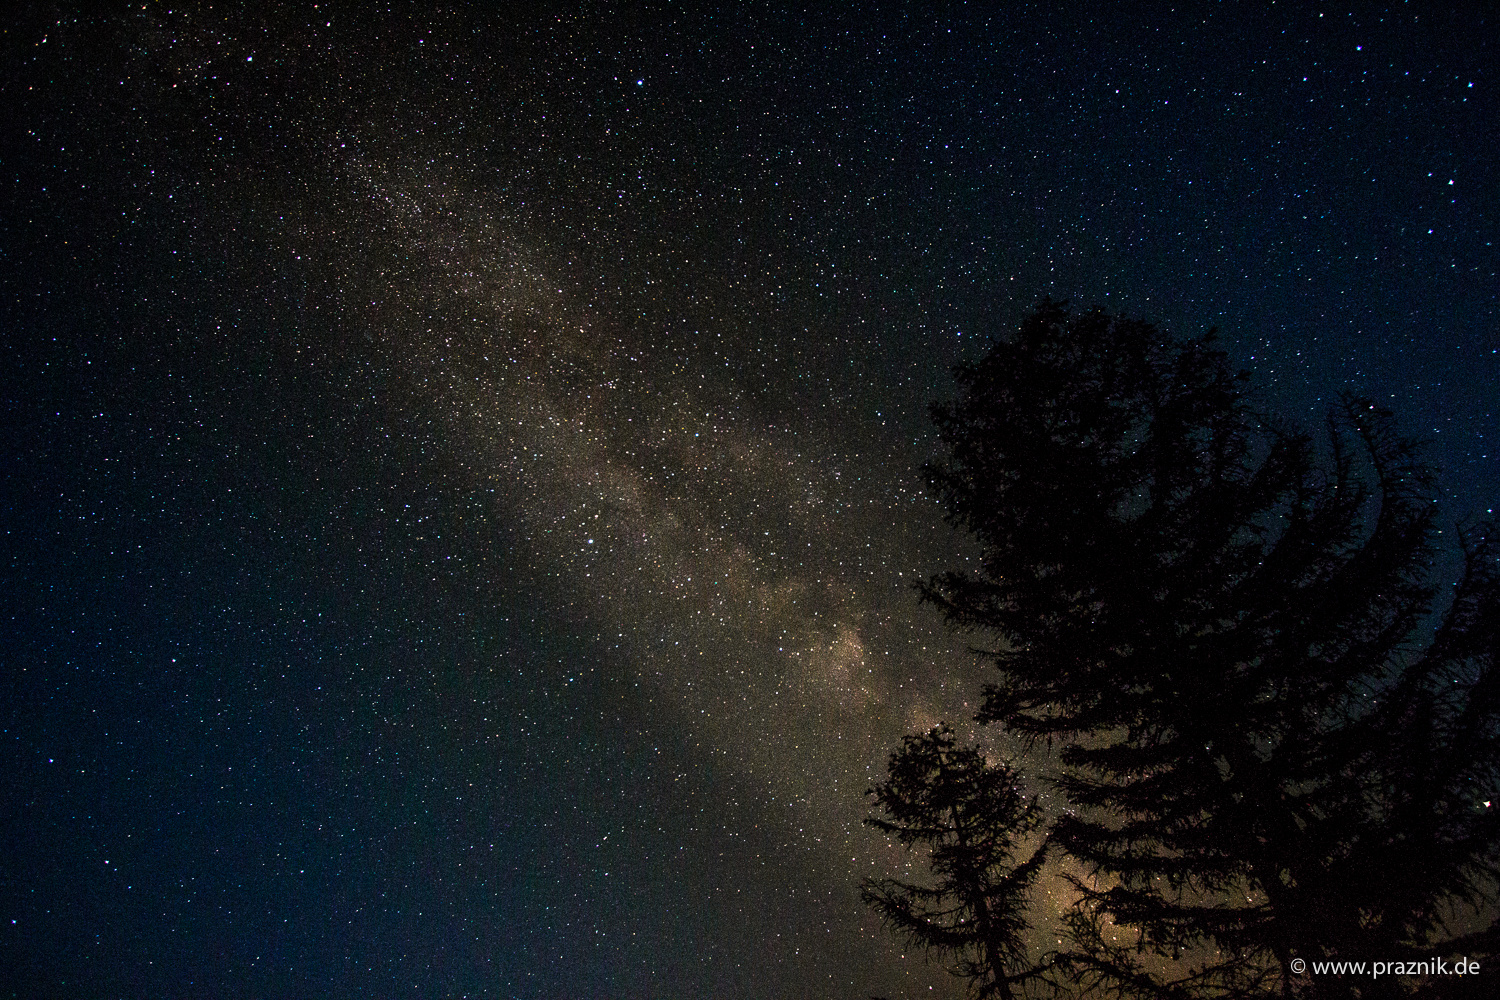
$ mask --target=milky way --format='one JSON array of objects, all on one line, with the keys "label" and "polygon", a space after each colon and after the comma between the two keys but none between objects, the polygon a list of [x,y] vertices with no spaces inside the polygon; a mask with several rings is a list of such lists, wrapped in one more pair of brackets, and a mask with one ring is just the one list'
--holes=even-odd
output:
[{"label": "milky way", "polygon": [[[955,548],[934,506],[922,498],[917,473],[923,442],[888,431],[879,411],[830,420],[820,387],[801,401],[748,400],[743,348],[703,349],[724,335],[708,322],[685,348],[594,314],[523,241],[501,236],[478,198],[468,193],[429,200],[363,169],[363,212],[340,228],[310,229],[304,253],[312,270],[341,276],[371,257],[417,261],[410,267],[344,288],[336,277],[328,280],[371,336],[370,353],[391,367],[406,393],[429,398],[444,416],[443,445],[463,468],[466,488],[494,496],[493,515],[516,527],[529,580],[565,599],[562,608],[630,666],[634,682],[646,685],[715,754],[847,830],[851,796],[831,791],[842,777],[857,800],[873,757],[887,752],[890,736],[963,704],[937,692],[963,674],[963,659],[931,615],[921,615],[909,587]],[[317,247],[338,245],[349,257],[321,260]],[[939,683],[911,690],[914,673]]]},{"label": "milky way", "polygon": [[[861,829],[865,789],[881,776],[885,756],[902,733],[972,716],[975,658],[917,607],[911,584],[958,550],[917,480],[925,440],[900,435],[880,411],[830,418],[823,395],[842,373],[818,377],[819,388],[785,402],[751,398],[743,347],[704,350],[724,337],[712,319],[685,345],[653,342],[650,333],[598,315],[524,239],[507,237],[472,191],[426,195],[435,185],[360,165],[354,214],[338,226],[309,220],[297,258],[326,279],[370,336],[367,349],[444,416],[443,445],[463,471],[452,486],[485,496],[484,515],[505,521],[520,535],[518,571],[557,602],[553,610],[609,653],[609,666],[565,660],[548,666],[553,684],[589,684],[604,669],[629,683],[706,760],[716,761],[754,796],[748,807],[785,831],[796,846],[754,858],[792,886],[807,881],[844,898],[861,877],[900,860]],[[371,257],[416,262],[348,288],[341,279]],[[847,909],[824,928],[845,936],[872,937],[870,922]],[[837,331],[808,329],[812,341],[839,340]]]}]

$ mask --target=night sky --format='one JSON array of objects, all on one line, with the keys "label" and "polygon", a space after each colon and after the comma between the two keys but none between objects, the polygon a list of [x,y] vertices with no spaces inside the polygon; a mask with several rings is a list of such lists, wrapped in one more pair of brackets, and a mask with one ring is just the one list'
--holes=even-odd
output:
[{"label": "night sky", "polygon": [[1313,426],[1342,390],[1384,401],[1437,461],[1450,524],[1500,501],[1496,21],[1446,5],[1184,4],[1083,13],[1092,4],[807,12],[749,3],[697,14],[638,5],[508,9],[195,8],[150,2],[83,19],[41,3],[5,15],[0,80],[0,431],[0,995],[23,997],[957,997],[962,984],[893,940],[858,900],[858,879],[899,869],[905,855],[859,821],[901,733],[971,717],[986,673],[910,586],[969,552],[922,489],[917,467],[934,452],[926,405],[954,393],[951,371],[1046,295],[1128,312],[1186,336],[1216,327],[1263,402]]}]

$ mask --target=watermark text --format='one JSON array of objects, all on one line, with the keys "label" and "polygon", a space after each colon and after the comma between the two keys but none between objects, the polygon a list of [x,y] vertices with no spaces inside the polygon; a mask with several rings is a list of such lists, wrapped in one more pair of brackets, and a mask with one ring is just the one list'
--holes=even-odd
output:
[{"label": "watermark text", "polygon": [[1480,970],[1479,964],[1464,957],[1448,959],[1435,957],[1420,960],[1386,961],[1307,961],[1301,958],[1293,958],[1289,964],[1291,973],[1299,976],[1309,972],[1313,975],[1368,976],[1373,979],[1383,976],[1436,976],[1477,974]]}]

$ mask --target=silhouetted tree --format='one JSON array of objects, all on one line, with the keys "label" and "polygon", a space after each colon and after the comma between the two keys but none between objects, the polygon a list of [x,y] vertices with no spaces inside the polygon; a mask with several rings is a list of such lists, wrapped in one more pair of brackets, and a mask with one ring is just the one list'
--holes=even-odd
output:
[{"label": "silhouetted tree", "polygon": [[1028,953],[1027,899],[1050,846],[1044,839],[1020,864],[1014,854],[1043,819],[1037,801],[1024,796],[1013,773],[1007,766],[988,763],[978,749],[958,746],[950,728],[938,727],[926,733],[905,738],[903,748],[889,757],[888,780],[869,791],[887,818],[872,817],[865,822],[892,835],[911,850],[925,848],[934,883],[922,884],[887,878],[865,880],[861,897],[913,944],[952,961],[951,971],[968,980],[972,995],[981,998],[1012,998],[1020,985],[1040,975]]},{"label": "silhouetted tree", "polygon": [[[1080,988],[1127,996],[1406,995],[1410,982],[1290,976],[1293,957],[1392,960],[1458,950],[1491,955],[1500,822],[1500,674],[1500,552],[1492,521],[1461,533],[1466,571],[1445,602],[1431,577],[1438,531],[1431,473],[1382,408],[1350,397],[1329,418],[1325,442],[1253,411],[1212,334],[1186,342],[1097,310],[1076,317],[1049,300],[979,362],[959,368],[960,399],[933,412],[949,457],[926,468],[930,486],[982,547],[977,569],[934,577],[921,591],[955,626],[991,634],[999,681],[987,687],[980,719],[1061,748],[1058,786],[1073,806],[1055,818],[1050,836],[1093,877],[1072,877],[1080,901],[1069,919],[1074,941],[1057,966]],[[1481,908],[1480,930],[1462,934],[1449,919],[1466,905]]]}]

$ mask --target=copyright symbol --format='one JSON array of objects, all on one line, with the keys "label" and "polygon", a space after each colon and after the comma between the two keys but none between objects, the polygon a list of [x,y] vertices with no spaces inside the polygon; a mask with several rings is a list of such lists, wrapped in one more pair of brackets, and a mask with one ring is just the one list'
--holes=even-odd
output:
[{"label": "copyright symbol", "polygon": [[1290,963],[1290,970],[1295,975],[1300,975],[1305,971],[1306,965],[1305,961],[1300,958],[1293,958]]}]

